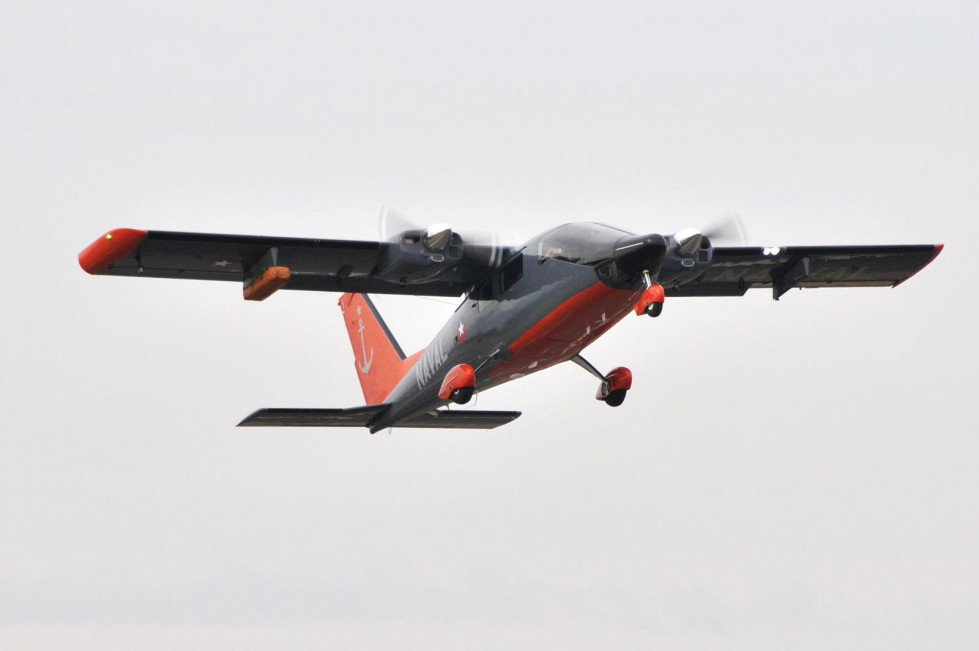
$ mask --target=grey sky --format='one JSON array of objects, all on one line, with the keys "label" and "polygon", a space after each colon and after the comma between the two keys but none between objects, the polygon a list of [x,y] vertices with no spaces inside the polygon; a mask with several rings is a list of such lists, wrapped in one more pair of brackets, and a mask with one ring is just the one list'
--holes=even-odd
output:
[{"label": "grey sky", "polygon": [[[978,444],[972,414],[977,364],[971,252],[979,237],[979,6],[972,2],[692,3],[189,3],[166,7],[124,2],[48,3],[6,1],[0,3],[0,233],[6,255],[0,469],[0,644],[6,648],[575,648],[974,648],[979,641]],[[947,242],[935,264],[897,290],[794,291],[775,304],[763,291],[741,299],[673,300],[658,320],[629,318],[587,352],[599,368],[629,365],[637,379],[627,402],[615,411],[594,400],[594,379],[569,364],[478,396],[479,408],[523,409],[522,418],[494,432],[236,430],[238,419],[262,406],[355,406],[362,401],[335,295],[281,292],[262,304],[245,304],[236,286],[86,276],[74,256],[103,231],[115,227],[371,239],[382,203],[419,220],[530,235],[562,222],[594,219],[645,232],[703,225],[736,210],[756,245]],[[406,350],[422,347],[453,307],[438,302],[380,297],[377,303]]]}]

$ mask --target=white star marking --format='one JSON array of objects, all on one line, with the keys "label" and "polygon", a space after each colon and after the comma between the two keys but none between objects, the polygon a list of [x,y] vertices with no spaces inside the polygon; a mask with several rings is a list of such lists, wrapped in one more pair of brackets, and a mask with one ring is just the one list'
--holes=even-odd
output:
[{"label": "white star marking", "polygon": [[219,267],[223,268],[234,264],[233,262],[226,259],[218,261],[212,261],[211,266],[215,267]]},{"label": "white star marking", "polygon": [[462,340],[465,336],[465,327],[463,323],[460,323],[458,330],[457,339],[458,340]]}]

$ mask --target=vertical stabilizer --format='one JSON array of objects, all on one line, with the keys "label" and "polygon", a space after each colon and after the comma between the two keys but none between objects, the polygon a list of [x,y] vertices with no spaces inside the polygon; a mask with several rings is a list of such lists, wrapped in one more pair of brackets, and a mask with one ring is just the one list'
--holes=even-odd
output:
[{"label": "vertical stabilizer", "polygon": [[355,369],[361,385],[365,400],[368,405],[382,403],[405,373],[409,362],[414,360],[406,360],[404,353],[394,338],[368,296],[364,294],[345,293],[341,296],[338,303],[341,308],[350,339],[355,359]]}]

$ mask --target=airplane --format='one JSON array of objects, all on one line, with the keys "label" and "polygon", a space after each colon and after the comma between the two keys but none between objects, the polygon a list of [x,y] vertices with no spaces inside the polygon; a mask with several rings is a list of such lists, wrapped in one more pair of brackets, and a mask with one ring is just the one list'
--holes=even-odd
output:
[{"label": "airplane", "polygon": [[[687,228],[672,234],[638,234],[600,223],[569,223],[551,229],[516,247],[474,243],[444,224],[404,230],[387,240],[362,241],[175,232],[118,228],[105,233],[78,255],[80,265],[88,274],[241,282],[244,300],[262,301],[281,289],[337,292],[366,405],[342,409],[265,408],[248,415],[238,426],[367,427],[371,433],[399,427],[489,429],[514,421],[522,412],[451,409],[469,402],[473,394],[571,360],[599,379],[597,399],[617,408],[633,385],[630,369],[619,366],[604,374],[580,355],[584,349],[630,313],[659,317],[667,298],[742,296],[750,289],[768,288],[777,301],[793,288],[894,287],[906,281],[940,255],[943,245],[725,247],[712,245],[709,233]],[[424,350],[406,356],[370,299],[369,294],[466,297]]]}]

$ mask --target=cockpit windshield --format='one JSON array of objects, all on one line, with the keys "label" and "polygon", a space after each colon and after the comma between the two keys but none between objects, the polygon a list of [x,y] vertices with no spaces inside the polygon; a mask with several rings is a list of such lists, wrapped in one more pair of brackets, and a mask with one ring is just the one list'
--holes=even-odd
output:
[{"label": "cockpit windshield", "polygon": [[560,226],[540,236],[537,249],[538,259],[541,263],[549,259],[554,259],[583,264],[589,264],[612,257],[614,242],[633,233],[602,224],[594,223],[572,223]]}]

